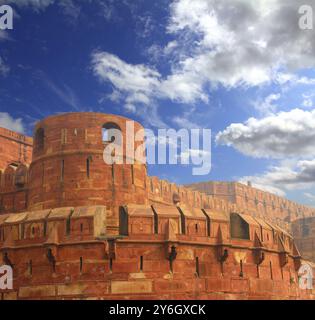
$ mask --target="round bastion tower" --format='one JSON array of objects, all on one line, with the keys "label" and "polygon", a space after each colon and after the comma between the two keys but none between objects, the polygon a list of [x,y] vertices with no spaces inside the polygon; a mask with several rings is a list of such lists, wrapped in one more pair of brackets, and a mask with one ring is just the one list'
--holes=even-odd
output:
[{"label": "round bastion tower", "polygon": [[[133,152],[126,154],[126,150],[136,151],[140,145],[144,145],[144,135],[137,136],[135,143],[131,133],[135,134],[144,128],[138,123],[120,116],[97,113],[87,112],[85,113],[69,113],[49,117],[37,123],[34,133],[34,139],[33,160],[30,167],[30,177],[28,201],[28,210],[36,210],[63,207],[102,205],[107,207],[108,223],[116,224],[118,215],[119,207],[129,204],[145,204],[147,200],[147,193],[146,184],[147,170],[145,162],[136,162]],[[120,130],[122,138],[122,156],[123,164],[109,164],[105,163],[103,155],[105,148],[115,140],[107,134],[110,129]],[[133,157],[134,165],[129,162]]]}]

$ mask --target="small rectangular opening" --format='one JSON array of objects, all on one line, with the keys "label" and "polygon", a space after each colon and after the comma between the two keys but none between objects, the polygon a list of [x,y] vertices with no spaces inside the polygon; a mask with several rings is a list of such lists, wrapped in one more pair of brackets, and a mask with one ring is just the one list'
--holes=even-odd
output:
[{"label": "small rectangular opening", "polygon": [[158,216],[153,206],[151,206],[154,216],[153,218],[154,220],[154,233],[157,234],[158,234]]},{"label": "small rectangular opening", "polygon": [[128,236],[129,232],[128,231],[128,213],[127,208],[123,207],[120,207],[119,210],[119,234],[124,236]]},{"label": "small rectangular opening", "polygon": [[26,239],[25,238],[25,225],[23,222],[20,227],[20,240]]},{"label": "small rectangular opening", "polygon": [[140,256],[140,270],[142,273],[143,269],[143,256]]},{"label": "small rectangular opening", "polygon": [[199,259],[197,256],[195,260],[196,268],[196,274],[199,278],[200,274],[199,263]]},{"label": "small rectangular opening", "polygon": [[89,180],[90,176],[90,158],[87,158],[86,163],[86,171],[87,177]]},{"label": "small rectangular opening", "polygon": [[70,215],[68,217],[66,221],[66,234],[68,237],[71,233],[71,217],[73,213],[73,210],[72,210]]},{"label": "small rectangular opening", "polygon": [[64,180],[64,174],[65,166],[65,162],[66,161],[62,160],[61,165],[61,182],[65,181]]},{"label": "small rectangular opening", "polygon": [[113,270],[113,260],[111,257],[109,260],[109,267],[111,273]]},{"label": "small rectangular opening", "polygon": [[184,214],[180,208],[181,207],[177,207],[178,211],[179,209],[180,214],[181,228],[182,234],[184,234],[185,236],[186,232],[186,227],[185,218]]},{"label": "small rectangular opening", "polygon": [[207,235],[207,237],[210,237],[211,226],[211,222],[209,217],[207,213],[206,213],[204,209],[202,209],[202,211],[206,218]]},{"label": "small rectangular opening", "polygon": [[83,259],[84,258],[80,257],[80,273],[82,273],[83,267]]},{"label": "small rectangular opening", "polygon": [[71,232],[71,220],[69,216],[66,221],[66,235],[69,236]]},{"label": "small rectangular opening", "polygon": [[134,180],[134,165],[131,165],[131,179],[133,186],[134,184],[135,181]]}]

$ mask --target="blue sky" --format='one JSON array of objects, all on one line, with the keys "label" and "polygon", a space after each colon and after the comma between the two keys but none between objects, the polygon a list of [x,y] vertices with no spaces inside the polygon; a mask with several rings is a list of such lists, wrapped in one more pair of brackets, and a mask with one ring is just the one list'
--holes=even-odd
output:
[{"label": "blue sky", "polygon": [[142,0],[0,0],[0,4],[10,4],[14,9],[14,30],[0,31],[0,125],[31,135],[34,123],[51,114],[75,111],[95,111],[123,115],[139,121],[149,128],[207,128],[212,130],[212,172],[205,176],[193,176],[190,166],[177,166],[157,165],[149,167],[149,173],[180,184],[211,180],[227,180],[252,181],[254,185],[309,205],[315,205],[315,34],[314,30],[300,30],[299,23],[299,6],[312,1],[259,0],[255,1],[241,0],[171,0],[148,1]]}]

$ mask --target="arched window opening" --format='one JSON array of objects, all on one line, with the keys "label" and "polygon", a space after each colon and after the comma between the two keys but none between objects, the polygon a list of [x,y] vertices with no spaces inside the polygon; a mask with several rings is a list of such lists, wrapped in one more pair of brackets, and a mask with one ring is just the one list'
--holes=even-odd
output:
[{"label": "arched window opening", "polygon": [[247,240],[251,239],[250,238],[249,227],[248,223],[244,220],[239,215],[235,213],[231,213],[230,218],[230,233],[232,238]]},{"label": "arched window opening", "polygon": [[90,170],[92,159],[92,158],[90,155],[86,160],[86,173],[88,180],[90,177]]},{"label": "arched window opening", "polygon": [[115,139],[117,138],[118,130],[121,132],[121,128],[116,124],[111,122],[104,124],[102,128],[102,139],[103,143],[110,143],[115,141],[116,143],[120,143]]},{"label": "arched window opening", "polygon": [[45,133],[43,128],[38,128],[35,134],[34,148],[36,152],[40,152],[44,150],[44,147]]},{"label": "arched window opening", "polygon": [[128,212],[126,207],[120,207],[119,210],[119,234],[123,236],[128,236]]}]

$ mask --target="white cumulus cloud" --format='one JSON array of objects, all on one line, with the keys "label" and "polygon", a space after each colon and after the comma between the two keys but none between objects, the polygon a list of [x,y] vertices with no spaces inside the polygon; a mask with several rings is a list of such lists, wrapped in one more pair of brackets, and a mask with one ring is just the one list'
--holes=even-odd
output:
[{"label": "white cumulus cloud", "polygon": [[259,158],[277,158],[300,157],[302,156],[306,158],[315,156],[315,110],[307,111],[299,109],[294,109],[288,112],[281,112],[265,117],[261,119],[251,118],[244,123],[233,123],[224,130],[218,133],[216,137],[217,144],[231,146],[240,152],[246,155]]},{"label": "white cumulus cloud", "polygon": [[22,133],[24,133],[24,126],[21,118],[15,119],[9,114],[5,112],[0,112],[0,127],[6,128],[10,130]]}]

